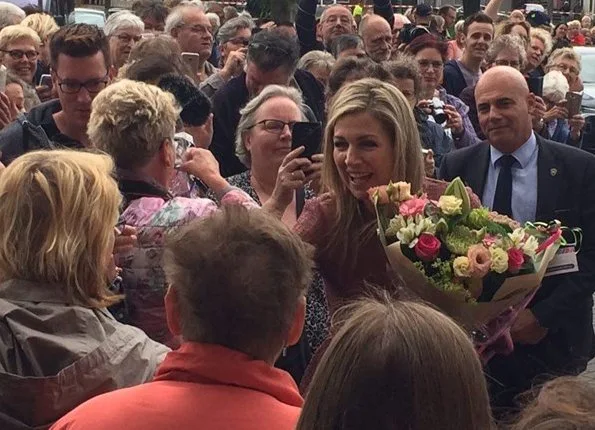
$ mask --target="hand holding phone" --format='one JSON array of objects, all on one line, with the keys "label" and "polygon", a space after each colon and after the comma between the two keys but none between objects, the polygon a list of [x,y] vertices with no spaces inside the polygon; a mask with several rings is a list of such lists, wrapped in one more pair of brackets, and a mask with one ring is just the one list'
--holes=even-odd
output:
[{"label": "hand holding phone", "polygon": [[52,78],[50,74],[42,74],[40,78],[39,85],[40,86],[45,86],[51,89],[53,85],[52,80]]},{"label": "hand holding phone", "polygon": [[293,127],[292,132],[292,145],[291,147],[292,151],[304,145],[305,150],[300,156],[311,160],[313,155],[320,153],[322,140],[322,123],[318,122],[296,122]]},{"label": "hand holding phone", "polygon": [[568,111],[568,118],[571,119],[576,115],[580,114],[582,101],[582,96],[580,93],[572,92],[568,92],[566,95],[566,107]]}]

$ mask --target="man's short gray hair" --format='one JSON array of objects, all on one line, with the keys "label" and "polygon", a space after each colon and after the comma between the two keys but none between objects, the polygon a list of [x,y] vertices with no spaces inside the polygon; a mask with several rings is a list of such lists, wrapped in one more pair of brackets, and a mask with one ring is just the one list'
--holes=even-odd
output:
[{"label": "man's short gray hair", "polygon": [[171,31],[184,25],[184,15],[187,10],[195,8],[203,12],[205,11],[204,7],[200,1],[195,1],[191,2],[187,1],[183,1],[182,3],[173,9],[167,17],[165,23],[164,32],[171,35]]},{"label": "man's short gray hair", "polygon": [[221,26],[218,33],[217,38],[220,45],[224,44],[235,37],[238,31],[244,29],[248,29],[252,30],[254,25],[252,21],[248,18],[241,16],[231,19]]},{"label": "man's short gray hair", "polygon": [[135,29],[143,32],[145,28],[144,23],[139,17],[128,10],[123,10],[115,13],[109,16],[104,26],[104,32],[106,36],[110,36],[114,35],[118,31],[124,29]]},{"label": "man's short gray hair", "polygon": [[26,15],[24,11],[19,7],[12,3],[6,2],[0,2],[0,30],[5,27],[10,25],[14,25],[20,23],[24,19]]},{"label": "man's short gray hair", "polygon": [[247,150],[244,143],[244,138],[249,129],[255,125],[255,120],[257,112],[264,103],[273,98],[279,97],[283,97],[293,101],[302,113],[302,121],[306,121],[306,117],[304,113],[304,107],[303,99],[299,91],[295,88],[276,85],[269,85],[257,96],[250,101],[244,108],[240,110],[241,117],[237,127],[235,140],[236,146],[236,155],[245,166],[250,168],[251,164],[251,159],[250,154]]},{"label": "man's short gray hair", "polygon": [[206,15],[210,22],[212,27],[213,33],[214,33],[218,30],[221,25],[219,16],[216,14],[212,12],[207,12]]}]

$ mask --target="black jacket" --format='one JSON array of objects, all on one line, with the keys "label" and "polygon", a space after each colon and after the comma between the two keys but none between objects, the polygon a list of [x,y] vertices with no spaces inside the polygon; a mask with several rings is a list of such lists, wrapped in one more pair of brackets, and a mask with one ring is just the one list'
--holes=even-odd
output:
[{"label": "black jacket", "polygon": [[461,93],[467,86],[464,76],[461,70],[459,65],[456,60],[450,60],[444,65],[444,69],[443,86],[446,89],[447,93],[452,95],[456,97],[459,97]]},{"label": "black jacket", "polygon": [[[536,221],[560,220],[564,226],[581,228],[583,232],[583,242],[578,256],[579,272],[546,277],[529,307],[541,325],[549,330],[548,334],[538,345],[515,345],[515,351],[509,356],[497,356],[488,363],[488,374],[498,382],[499,391],[508,391],[509,398],[529,388],[534,378],[544,375],[576,374],[584,370],[588,361],[594,356],[593,351],[595,336],[593,331],[592,298],[595,288],[595,156],[576,148],[550,141],[537,136],[538,148],[537,200]],[[458,176],[479,196],[483,195],[490,157],[490,145],[485,142],[444,155],[439,173],[440,179],[451,180]]]},{"label": "black jacket", "polygon": [[[213,99],[214,127],[213,139],[210,148],[219,163],[222,176],[226,177],[241,173],[247,169],[235,155],[235,134],[240,118],[240,109],[244,107],[249,100],[248,90],[245,83],[246,74],[242,73],[239,77],[232,79],[216,93]],[[295,80],[301,91],[305,104],[311,109],[317,121],[324,122],[324,88],[310,73],[302,70],[296,70],[294,74]]]},{"label": "black jacket", "polygon": [[59,147],[82,148],[83,146],[78,142],[60,133],[57,129],[52,115],[62,110],[59,100],[51,100],[33,108],[28,114],[20,115],[16,120],[0,132],[0,152],[2,152],[1,163],[8,164],[22,154],[32,151],[42,149],[52,149]]}]

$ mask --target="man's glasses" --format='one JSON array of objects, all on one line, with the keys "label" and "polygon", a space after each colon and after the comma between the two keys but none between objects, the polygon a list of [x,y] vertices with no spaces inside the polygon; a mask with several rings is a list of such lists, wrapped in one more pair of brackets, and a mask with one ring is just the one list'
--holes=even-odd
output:
[{"label": "man's glasses", "polygon": [[431,65],[435,70],[439,70],[443,68],[443,62],[439,61],[422,60],[418,60],[418,64],[421,69],[429,69]]},{"label": "man's glasses", "polygon": [[285,122],[280,120],[268,119],[258,122],[247,128],[250,129],[258,125],[262,125],[264,130],[271,133],[280,135],[282,133],[286,126],[288,126],[290,131],[291,131],[296,123],[296,121]]},{"label": "man's glasses", "polygon": [[248,38],[237,37],[237,38],[230,39],[228,42],[233,44],[236,45],[241,45],[245,47],[249,45],[250,41]]},{"label": "man's glasses", "polygon": [[270,52],[274,54],[286,56],[289,56],[291,53],[287,50],[276,46],[272,46],[267,44],[261,43],[256,43],[250,42],[247,48],[251,51],[255,50],[258,51]]},{"label": "man's glasses", "polygon": [[212,29],[201,25],[185,25],[181,28],[186,28],[190,30],[191,32],[201,34],[205,34],[212,35]]},{"label": "man's glasses", "polygon": [[556,65],[552,65],[551,68],[556,70],[563,71],[563,72],[566,71],[572,74],[578,74],[579,72],[579,70],[577,68],[563,64],[554,64]]},{"label": "man's glasses", "polygon": [[88,93],[93,94],[98,93],[106,87],[109,81],[107,73],[104,78],[91,80],[82,83],[77,81],[63,80],[58,76],[57,76],[60,81],[58,85],[63,93],[68,94],[77,94],[84,87]]},{"label": "man's glasses", "polygon": [[38,58],[39,54],[37,51],[33,50],[27,51],[21,50],[15,49],[17,50],[0,50],[3,52],[8,54],[11,58],[15,60],[19,60],[25,56],[26,56],[28,60],[35,60]]},{"label": "man's glasses", "polygon": [[133,41],[135,43],[139,42],[143,36],[139,35],[135,35],[123,34],[118,34],[120,35],[116,35],[117,39],[121,42],[127,44]]},{"label": "man's glasses", "polygon": [[518,69],[520,68],[520,62],[518,61],[500,60],[496,60],[494,63],[499,66],[507,66],[512,67]]}]

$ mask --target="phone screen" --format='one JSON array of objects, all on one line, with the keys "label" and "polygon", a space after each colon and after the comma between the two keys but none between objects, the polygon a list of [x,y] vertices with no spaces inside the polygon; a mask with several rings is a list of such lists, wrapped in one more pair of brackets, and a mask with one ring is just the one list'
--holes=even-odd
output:
[{"label": "phone screen", "polygon": [[46,86],[50,88],[52,88],[52,79],[50,74],[44,74],[42,75],[41,75],[39,83],[40,86]]},{"label": "phone screen", "polygon": [[183,52],[181,55],[184,60],[188,65],[192,71],[195,75],[199,72],[199,68],[200,58],[199,54],[186,52]]},{"label": "phone screen", "polygon": [[529,91],[535,95],[541,97],[543,93],[543,77],[526,77],[526,81],[529,88]]},{"label": "phone screen", "polygon": [[580,113],[582,101],[582,95],[578,93],[574,92],[568,92],[566,95],[566,105],[568,112],[570,118]]},{"label": "phone screen", "polygon": [[318,122],[298,122],[294,124],[292,131],[292,150],[293,150],[301,146],[305,146],[305,151],[301,156],[311,159],[312,155],[320,153],[322,140],[322,123]]}]

